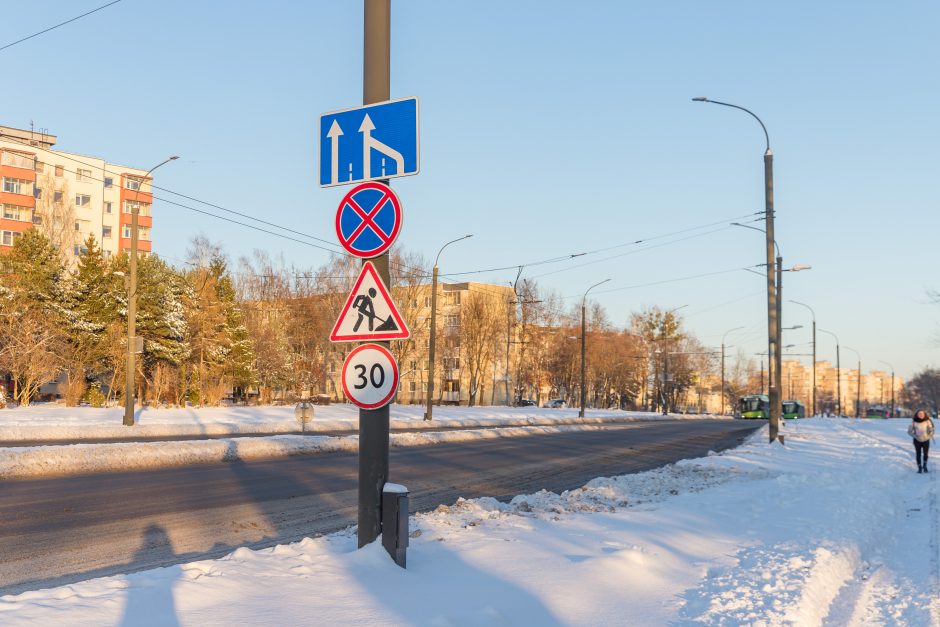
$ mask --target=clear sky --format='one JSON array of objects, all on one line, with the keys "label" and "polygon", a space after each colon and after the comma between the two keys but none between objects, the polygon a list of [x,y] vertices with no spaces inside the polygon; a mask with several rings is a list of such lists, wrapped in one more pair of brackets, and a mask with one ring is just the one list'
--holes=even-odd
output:
[{"label": "clear sky", "polygon": [[[897,2],[608,2],[392,0],[392,98],[419,96],[421,111],[421,173],[392,182],[403,202],[405,219],[398,245],[432,259],[444,242],[471,232],[475,238],[448,248],[440,261],[443,275],[524,264],[563,255],[621,246],[565,263],[524,267],[523,275],[576,300],[589,285],[610,276],[611,282],[591,293],[618,326],[647,304],[682,308],[687,326],[707,345],[718,346],[725,331],[744,325],[727,340],[750,355],[766,349],[766,294],[762,278],[736,268],[764,262],[763,235],[726,224],[763,210],[763,134],[757,122],[741,111],[690,101],[699,94],[750,108],[765,121],[775,157],[777,236],[786,265],[811,264],[812,271],[785,274],[784,296],[812,305],[818,324],[861,353],[865,371],[892,363],[903,377],[938,361],[939,305],[928,305],[927,288],[940,288],[937,259],[940,230],[938,79],[940,4],[924,0]],[[146,169],[174,153],[182,157],[158,171],[156,185],[331,241],[335,207],[347,188],[320,188],[316,182],[318,115],[362,103],[362,2],[125,0],[113,6],[0,52],[6,74],[0,124],[27,129],[31,121],[59,137],[58,147]],[[171,260],[184,258],[188,239],[200,233],[222,244],[233,259],[260,247],[303,267],[326,262],[328,252],[205,216],[158,199],[154,207],[154,250]],[[4,6],[0,46],[104,4],[105,0],[36,0]],[[794,353],[810,353],[809,311],[785,302],[783,323],[805,325],[783,337]],[[464,275],[460,278],[504,284],[516,277],[516,269]],[[820,333],[818,358],[834,360],[834,341]],[[856,358],[844,350],[844,366]]]}]

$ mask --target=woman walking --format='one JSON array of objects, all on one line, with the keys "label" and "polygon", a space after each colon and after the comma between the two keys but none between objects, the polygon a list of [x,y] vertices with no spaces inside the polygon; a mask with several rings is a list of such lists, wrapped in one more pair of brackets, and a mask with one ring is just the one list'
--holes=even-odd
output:
[{"label": "woman walking", "polygon": [[908,434],[913,438],[913,442],[915,449],[916,460],[918,465],[918,473],[928,473],[927,465],[928,459],[930,440],[934,433],[934,425],[928,413],[924,410],[919,410],[914,414],[912,422],[908,429]]}]

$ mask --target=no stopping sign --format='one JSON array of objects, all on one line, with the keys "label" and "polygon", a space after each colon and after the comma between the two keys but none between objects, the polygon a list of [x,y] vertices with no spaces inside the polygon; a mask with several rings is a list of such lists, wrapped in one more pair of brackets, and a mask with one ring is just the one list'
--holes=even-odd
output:
[{"label": "no stopping sign", "polygon": [[376,344],[363,344],[352,350],[344,362],[342,374],[342,383],[345,395],[352,402],[363,409],[375,409],[387,405],[394,396],[398,386],[399,378],[398,366],[391,352],[384,347]]}]

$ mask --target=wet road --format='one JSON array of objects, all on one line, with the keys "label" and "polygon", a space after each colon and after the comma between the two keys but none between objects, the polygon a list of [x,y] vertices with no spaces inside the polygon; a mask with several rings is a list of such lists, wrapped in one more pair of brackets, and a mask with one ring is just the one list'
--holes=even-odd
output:
[{"label": "wet road", "polygon": [[[253,462],[238,462],[143,472],[106,474],[0,483],[0,595],[223,555],[240,546],[259,548],[334,531],[356,523],[358,456],[347,452]],[[638,472],[737,445],[764,421],[684,420],[614,425],[601,430],[391,449],[390,456],[391,481],[406,485],[412,492],[411,511],[422,511],[453,502],[459,497],[495,496],[502,499],[543,489],[558,491],[579,487],[594,477]]]}]

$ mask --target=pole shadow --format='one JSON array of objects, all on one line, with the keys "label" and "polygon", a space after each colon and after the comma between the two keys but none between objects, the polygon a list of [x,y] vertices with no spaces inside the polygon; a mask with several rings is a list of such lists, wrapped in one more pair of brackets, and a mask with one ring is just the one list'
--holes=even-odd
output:
[{"label": "pole shadow", "polygon": [[[181,565],[173,565],[126,576],[128,585],[124,612],[118,624],[122,627],[139,627],[143,626],[178,627],[180,623],[177,616],[173,594],[173,587],[181,579],[182,569]],[[163,562],[171,562],[177,559],[166,531],[161,525],[151,524],[144,531],[141,547],[135,556],[134,562],[152,562],[155,558]]]}]

